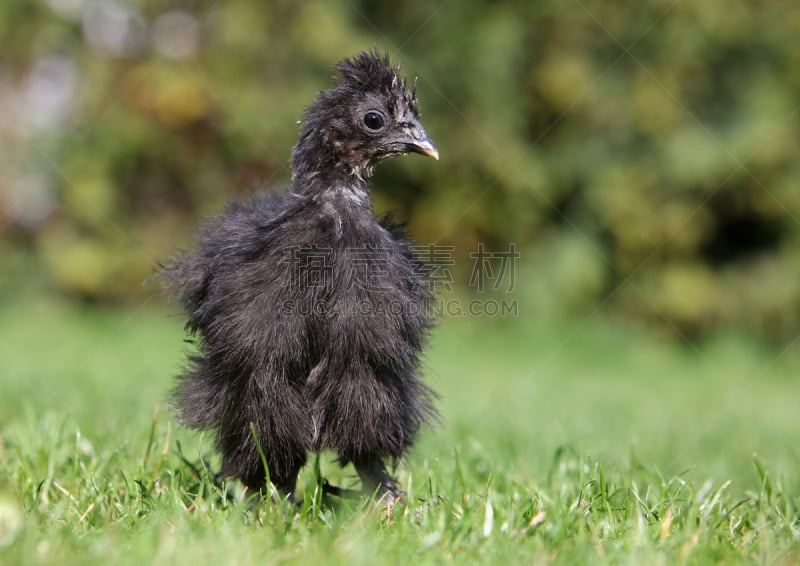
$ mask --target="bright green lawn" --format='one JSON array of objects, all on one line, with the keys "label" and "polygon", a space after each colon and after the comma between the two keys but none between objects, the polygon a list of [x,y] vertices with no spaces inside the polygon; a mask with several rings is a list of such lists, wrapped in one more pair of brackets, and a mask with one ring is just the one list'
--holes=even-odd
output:
[{"label": "bright green lawn", "polygon": [[[441,394],[442,426],[425,434],[398,473],[410,493],[408,507],[397,508],[391,518],[361,502],[317,501],[313,465],[302,473],[303,506],[242,502],[239,484],[226,485],[232,498],[222,498],[204,470],[200,454],[216,467],[209,438],[177,429],[163,399],[183,354],[181,321],[154,303],[135,310],[87,311],[42,298],[0,304],[0,564],[174,564],[323,563],[362,564],[602,562],[641,564],[737,562],[800,564],[800,353],[797,345],[780,353],[732,337],[691,351],[592,321],[546,329],[524,321],[450,320],[437,331],[426,361],[428,380]],[[353,472],[338,470],[327,455],[321,461],[322,474],[334,483],[351,485]]]}]

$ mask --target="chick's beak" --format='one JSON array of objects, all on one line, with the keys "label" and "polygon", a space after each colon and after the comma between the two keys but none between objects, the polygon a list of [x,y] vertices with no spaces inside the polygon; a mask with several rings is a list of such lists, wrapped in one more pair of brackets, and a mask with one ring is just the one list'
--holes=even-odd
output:
[{"label": "chick's beak", "polygon": [[412,152],[431,157],[437,160],[439,159],[439,152],[435,145],[422,126],[417,123],[407,130],[407,135],[401,140],[405,147],[406,151]]}]

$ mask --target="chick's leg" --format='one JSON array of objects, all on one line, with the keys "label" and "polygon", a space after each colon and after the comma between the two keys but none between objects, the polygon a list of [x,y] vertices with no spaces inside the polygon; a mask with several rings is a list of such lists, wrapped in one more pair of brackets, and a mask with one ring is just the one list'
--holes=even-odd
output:
[{"label": "chick's leg", "polygon": [[388,500],[392,502],[403,497],[405,493],[400,487],[395,479],[387,472],[382,458],[378,457],[368,457],[354,460],[353,463],[357,472],[361,478],[363,489],[366,493],[373,493],[377,492],[378,497],[388,496]]},{"label": "chick's leg", "polygon": [[[270,481],[282,496],[293,496],[299,471],[305,463],[306,457],[304,452],[299,451],[295,454],[291,455],[284,454],[281,461],[266,457],[270,471]],[[260,460],[251,467],[250,473],[241,477],[249,492],[264,492],[266,487],[266,475]]]}]

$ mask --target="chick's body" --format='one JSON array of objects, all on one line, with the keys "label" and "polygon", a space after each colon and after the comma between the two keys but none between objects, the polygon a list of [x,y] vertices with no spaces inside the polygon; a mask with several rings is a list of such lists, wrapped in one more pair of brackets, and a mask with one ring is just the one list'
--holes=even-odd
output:
[{"label": "chick's body", "polygon": [[385,58],[365,52],[337,66],[342,76],[336,87],[322,93],[306,113],[299,141],[293,152],[293,180],[288,194],[278,197],[257,196],[250,202],[231,206],[227,212],[208,223],[199,235],[196,251],[174,262],[163,271],[167,285],[183,303],[188,315],[187,329],[199,336],[199,350],[180,379],[173,398],[181,421],[191,427],[215,430],[224,475],[239,478],[252,489],[262,489],[267,479],[250,423],[265,453],[271,481],[284,493],[291,493],[308,451],[336,450],[342,463],[353,462],[367,491],[377,489],[394,494],[400,490],[385,469],[384,459],[401,457],[414,440],[420,425],[434,415],[430,391],[417,377],[418,356],[428,331],[429,290],[423,266],[415,260],[410,244],[399,227],[374,217],[366,179],[378,159],[411,151],[439,157],[418,121],[417,102]]}]

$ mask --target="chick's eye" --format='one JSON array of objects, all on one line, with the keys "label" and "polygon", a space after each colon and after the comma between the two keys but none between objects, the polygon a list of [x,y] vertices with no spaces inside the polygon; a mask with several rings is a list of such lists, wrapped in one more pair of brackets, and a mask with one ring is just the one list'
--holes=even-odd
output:
[{"label": "chick's eye", "polygon": [[371,130],[380,130],[384,125],[384,120],[382,116],[376,112],[367,112],[364,116],[363,120],[365,125]]}]

